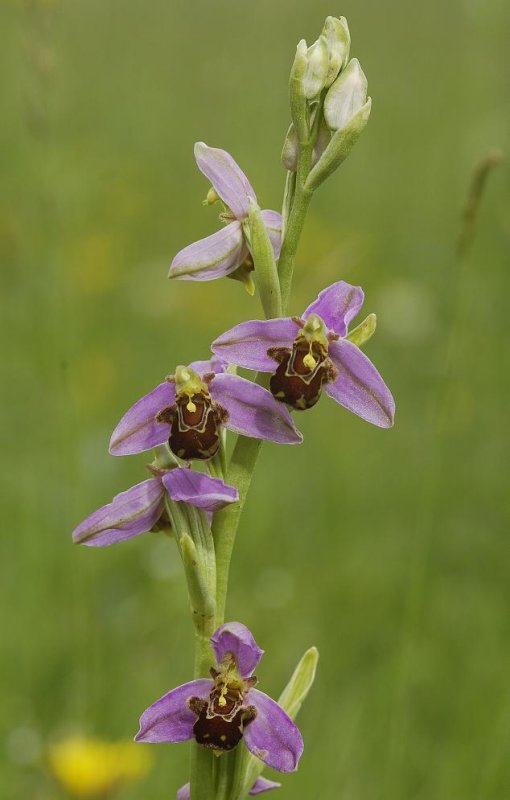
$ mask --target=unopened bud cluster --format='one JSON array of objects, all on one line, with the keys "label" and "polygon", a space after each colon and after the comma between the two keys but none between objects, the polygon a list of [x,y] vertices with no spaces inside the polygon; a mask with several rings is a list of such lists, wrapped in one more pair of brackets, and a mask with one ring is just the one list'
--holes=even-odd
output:
[{"label": "unopened bud cluster", "polygon": [[367,80],[357,58],[349,60],[350,46],[350,35],[346,19],[328,16],[320,36],[309,48],[304,39],[299,42],[290,77],[290,101],[292,121],[283,146],[282,159],[284,166],[291,172],[297,172],[300,152],[305,147],[312,148],[311,170],[308,181],[309,187],[312,191],[334,171],[345,158],[366,125],[370,114],[371,100],[367,94]]}]

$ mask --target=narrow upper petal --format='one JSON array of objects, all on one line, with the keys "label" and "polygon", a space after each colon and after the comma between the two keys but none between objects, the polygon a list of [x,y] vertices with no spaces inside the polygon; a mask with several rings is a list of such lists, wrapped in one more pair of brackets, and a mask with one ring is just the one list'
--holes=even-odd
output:
[{"label": "narrow upper petal", "polygon": [[256,195],[246,176],[239,166],[229,153],[221,149],[209,147],[204,142],[197,142],[195,146],[195,156],[199,169],[209,180],[219,196],[238,220],[247,217],[249,209],[248,197],[252,197],[256,202]]},{"label": "narrow upper petal", "polygon": [[164,742],[181,742],[193,738],[193,726],[196,720],[196,715],[188,708],[188,700],[192,697],[208,698],[214,684],[211,679],[198,679],[179,686],[166,694],[145,710],[140,719],[140,729],[135,737],[135,741],[155,743]]},{"label": "narrow upper petal", "polygon": [[228,418],[224,426],[236,433],[257,438],[265,439],[284,444],[297,444],[302,442],[302,436],[297,430],[287,409],[283,404],[274,399],[271,393],[257,384],[240,377],[226,373],[215,376],[209,387],[212,398],[228,411]]},{"label": "narrow upper petal", "polygon": [[[260,776],[257,779],[248,794],[253,796],[281,787],[280,783],[272,781]],[[177,791],[176,800],[190,800],[190,785],[188,782]]]},{"label": "narrow upper petal", "polygon": [[252,634],[246,626],[238,622],[231,622],[225,624],[216,630],[211,639],[212,646],[218,663],[222,660],[226,653],[232,653],[235,659],[240,673],[243,677],[247,677],[251,675],[259,662],[264,652],[257,644]]},{"label": "narrow upper petal", "polygon": [[378,371],[369,359],[358,347],[344,339],[336,342],[332,342],[329,347],[329,355],[339,372],[337,380],[325,386],[326,393],[343,406],[367,421],[377,426],[387,428],[393,426],[395,407],[394,400],[390,391]]},{"label": "narrow upper petal", "polygon": [[173,500],[185,502],[207,511],[213,512],[224,508],[227,504],[237,501],[239,498],[237,489],[224,483],[221,479],[211,477],[207,474],[180,467],[167,472],[163,477],[162,481],[170,496]]},{"label": "narrow upper petal", "polygon": [[254,796],[274,789],[280,788],[281,784],[277,782],[272,781],[263,777],[264,776],[259,776],[256,781],[249,793],[250,796]]},{"label": "narrow upper petal", "polygon": [[303,750],[303,742],[299,729],[282,708],[268,696],[256,689],[251,689],[245,698],[245,705],[254,705],[257,711],[257,717],[245,728],[244,737],[248,748],[252,754],[261,760],[267,765],[282,772],[290,772],[295,770]]},{"label": "narrow upper petal", "polygon": [[116,427],[111,437],[109,450],[112,455],[127,455],[142,452],[161,444],[167,440],[170,434],[170,424],[156,422],[156,415],[166,407],[173,404],[175,400],[175,385],[165,381],[157,386],[154,390],[136,402],[125,414]]},{"label": "narrow upper petal", "polygon": [[280,213],[272,210],[262,210],[261,215],[273,247],[275,259],[278,260],[281,249],[282,217]]},{"label": "narrow upper petal", "polygon": [[241,225],[238,221],[234,221],[213,234],[186,247],[179,252],[172,261],[169,272],[169,278],[199,281],[213,280],[229,274],[239,267],[248,254],[248,250],[244,241]]},{"label": "narrow upper petal", "polygon": [[346,335],[349,322],[357,315],[364,302],[364,294],[361,287],[354,286],[344,281],[339,281],[321,291],[318,297],[306,310],[302,317],[306,319],[310,314],[314,313],[321,317],[326,326],[342,337]]},{"label": "narrow upper petal", "polygon": [[158,478],[152,478],[134,486],[114,497],[112,502],[100,508],[83,521],[72,533],[73,541],[91,546],[106,546],[149,531],[159,518],[163,510],[163,488]]},{"label": "narrow upper petal", "polygon": [[192,362],[188,365],[190,369],[198,373],[202,378],[205,374],[212,373],[217,373],[226,372],[228,365],[228,363],[219,357],[214,355],[211,359],[205,360],[199,360]]},{"label": "narrow upper petal", "polygon": [[253,370],[265,372],[274,372],[277,366],[277,362],[267,354],[268,349],[274,347],[284,347],[291,348],[294,340],[299,330],[299,326],[292,318],[276,318],[267,320],[253,320],[241,323],[219,336],[211,345],[213,352],[230,363]]}]

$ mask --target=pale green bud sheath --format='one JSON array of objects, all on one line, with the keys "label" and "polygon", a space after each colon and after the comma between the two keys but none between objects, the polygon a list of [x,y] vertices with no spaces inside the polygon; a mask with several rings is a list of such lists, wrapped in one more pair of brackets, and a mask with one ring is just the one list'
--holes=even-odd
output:
[{"label": "pale green bud sheath", "polygon": [[251,197],[248,202],[250,207],[248,217],[250,250],[253,258],[257,282],[261,303],[267,318],[282,316],[282,312],[280,288],[274,255],[274,251],[265,225],[261,216],[260,208]]},{"label": "pale green bud sheath", "polygon": [[340,165],[347,158],[367,124],[371,110],[371,97],[366,102],[362,107],[352,118],[346,127],[334,132],[330,142],[318,162],[310,173],[305,187],[310,191],[315,191]]},{"label": "pale green bud sheath", "polygon": [[377,319],[375,314],[371,313],[344,338],[356,345],[357,347],[361,347],[375,334]]},{"label": "pale green bud sheath", "polygon": [[299,145],[297,134],[293,123],[290,124],[282,150],[281,157],[282,163],[288,171],[296,172],[298,159]]},{"label": "pale green bud sheath", "polygon": [[297,47],[295,59],[291,69],[289,85],[289,94],[291,117],[300,142],[306,141],[308,134],[308,108],[303,83],[308,65],[307,46],[305,40],[301,40]]},{"label": "pale green bud sheath", "polygon": [[328,87],[333,83],[347,63],[349,58],[350,46],[351,40],[348,25],[345,17],[336,18],[328,15],[323,30],[323,35],[326,39],[328,55],[328,71],[325,86]]}]

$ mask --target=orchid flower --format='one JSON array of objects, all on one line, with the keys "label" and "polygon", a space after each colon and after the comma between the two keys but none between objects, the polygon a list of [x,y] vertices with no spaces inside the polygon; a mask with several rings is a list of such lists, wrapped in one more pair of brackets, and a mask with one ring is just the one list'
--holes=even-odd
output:
[{"label": "orchid flower", "polygon": [[[262,793],[282,787],[280,783],[272,781],[260,776],[256,780],[252,787],[248,793],[251,796],[255,796]],[[190,783],[187,783],[177,791],[176,800],[190,800]]]},{"label": "orchid flower", "polygon": [[194,738],[199,744],[219,752],[229,751],[235,748],[243,738],[250,752],[269,766],[283,772],[295,771],[303,749],[302,737],[296,725],[278,704],[265,694],[254,688],[257,680],[253,673],[264,651],[260,649],[248,628],[236,621],[219,627],[210,639],[218,665],[211,668],[211,679],[197,679],[173,689],[158,700],[143,713],[140,720],[140,729],[134,740],[140,742],[183,742]]},{"label": "orchid flower", "polygon": [[226,332],[213,342],[212,351],[221,358],[245,368],[271,373],[270,388],[274,397],[299,411],[312,407],[319,399],[323,388],[331,398],[355,414],[377,426],[387,428],[392,426],[394,418],[394,401],[391,393],[373,364],[357,346],[347,339],[348,325],[361,309],[364,299],[363,289],[340,280],[326,288],[301,316],[244,322]]},{"label": "orchid flower", "polygon": [[210,514],[238,500],[238,493],[235,488],[226,484],[221,480],[190,469],[179,467],[169,470],[157,469],[151,466],[150,469],[154,476],[117,495],[110,503],[102,507],[89,516],[72,533],[74,542],[91,546],[104,546],[116,543],[150,531],[165,518],[164,498],[166,492],[172,500],[187,503],[205,511]]},{"label": "orchid flower", "polygon": [[289,444],[301,443],[303,437],[296,429],[288,411],[278,403],[266,389],[248,380],[224,371],[226,364],[216,359],[194,362],[188,366],[178,366],[174,375],[169,377],[127,411],[113,432],[110,443],[110,454],[125,455],[142,452],[167,442],[173,453],[183,460],[197,459],[206,460],[215,455],[219,448],[221,427],[247,436]]},{"label": "orchid flower", "polygon": [[[247,220],[250,208],[250,200],[256,202],[256,195],[248,179],[230,154],[221,149],[209,147],[202,141],[195,145],[195,156],[199,169],[210,181],[215,193],[227,207],[221,218],[227,225],[213,234],[184,248],[175,256],[170,267],[169,277],[196,281],[210,280],[229,275],[241,266],[249,257],[249,249],[242,224]],[[279,257],[281,245],[281,235],[282,219],[278,212],[270,210],[262,210],[261,215],[273,247],[275,259]]]}]

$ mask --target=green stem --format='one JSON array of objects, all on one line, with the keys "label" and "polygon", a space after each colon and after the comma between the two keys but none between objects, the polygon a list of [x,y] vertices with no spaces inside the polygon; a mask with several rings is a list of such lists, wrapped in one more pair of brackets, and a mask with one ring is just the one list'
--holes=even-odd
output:
[{"label": "green stem", "polygon": [[239,500],[214,515],[213,534],[216,558],[216,625],[220,626],[224,622],[226,598],[230,563],[239,521],[250,485],[252,476],[260,449],[261,440],[242,436],[238,436],[229,464],[227,482],[237,487],[239,494]]},{"label": "green stem", "polygon": [[305,188],[306,180],[311,169],[313,145],[310,141],[301,146],[296,177],[295,191],[291,208],[288,218],[278,266],[283,314],[287,310],[293,274],[295,254],[298,246],[308,208],[313,194]]}]

